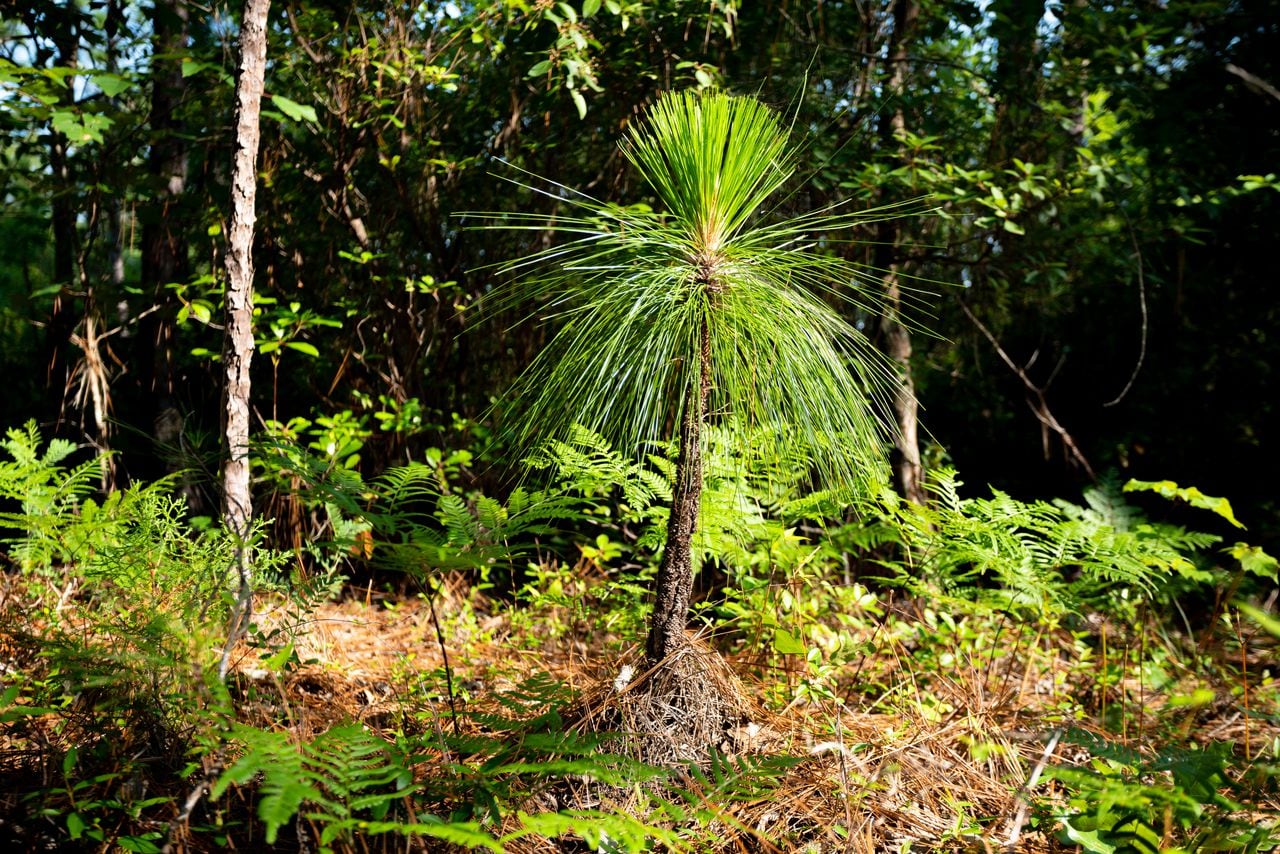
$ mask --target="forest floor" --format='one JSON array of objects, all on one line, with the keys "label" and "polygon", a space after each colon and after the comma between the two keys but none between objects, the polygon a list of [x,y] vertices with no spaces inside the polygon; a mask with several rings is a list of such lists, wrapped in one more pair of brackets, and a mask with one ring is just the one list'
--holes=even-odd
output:
[{"label": "forest floor", "polygon": [[[1158,792],[1185,749],[1230,744],[1253,760],[1280,746],[1280,726],[1273,683],[1253,708],[1229,686],[1203,689],[1204,675],[1186,671],[1174,655],[1164,657],[1169,672],[1126,675],[1123,665],[1104,659],[1081,662],[1080,634],[1061,627],[972,626],[950,631],[916,602],[865,628],[865,656],[822,674],[827,691],[796,690],[813,676],[812,656],[747,653],[726,656],[752,701],[751,719],[714,746],[726,767],[769,778],[734,787],[721,777],[681,774],[665,783],[668,798],[700,807],[702,831],[692,836],[691,850],[813,851],[962,850],[1064,851],[1144,850],[1144,839],[1167,851],[1184,821],[1178,781]],[[489,737],[526,707],[530,718],[546,712],[547,701],[567,704],[614,685],[626,668],[643,668],[640,649],[609,633],[594,633],[558,607],[536,615],[505,610],[465,592],[437,597],[435,612],[423,596],[387,598],[368,589],[316,607],[304,629],[292,628],[297,666],[281,676],[243,646],[234,669],[241,682],[272,683],[274,690],[246,691],[259,700],[240,709],[246,722],[265,726],[287,714],[294,735],[302,740],[354,720],[393,741],[398,733],[435,731]],[[1082,782],[1056,768],[1094,776],[1091,797],[1113,800],[1134,816],[1153,806],[1159,820],[1132,828],[1130,850],[1093,833],[1087,815],[1066,833],[1057,818],[1079,812]],[[613,790],[584,804],[655,820],[654,800],[637,791]],[[1257,673],[1275,665],[1275,644],[1265,634],[1234,654]],[[1233,818],[1275,822],[1280,801],[1273,795],[1233,811]],[[288,607],[263,604],[257,617],[260,631],[285,630],[295,617]],[[531,784],[523,809],[567,804],[545,796],[552,783]],[[504,846],[511,851],[578,850],[553,841],[525,839]],[[1113,656],[1131,656],[1121,640]],[[1101,672],[1119,674],[1109,685]],[[927,636],[945,648],[925,646]]]},{"label": "forest floor", "polygon": [[[699,746],[702,761],[643,773],[620,759],[652,733],[603,733],[588,726],[598,705],[626,695],[645,679],[639,614],[607,606],[618,584],[568,567],[533,600],[490,600],[460,576],[440,576],[435,596],[368,585],[308,601],[279,593],[258,596],[249,639],[232,648],[228,681],[231,720],[200,712],[202,676],[165,671],[200,639],[135,621],[138,613],[108,614],[73,590],[31,602],[19,577],[10,573],[0,600],[0,650],[6,693],[0,706],[0,840],[15,850],[250,851],[465,850],[468,839],[492,851],[1054,851],[1273,850],[1280,807],[1280,694],[1275,678],[1276,638],[1225,620],[1203,620],[1196,636],[1084,618],[1072,624],[1021,622],[987,609],[963,613],[918,600],[861,596],[866,612],[819,615],[840,628],[839,643],[826,643],[819,618],[801,642],[770,620],[737,624],[697,643],[728,663],[741,717],[718,744]],[[353,763],[375,752],[403,776],[380,776],[364,795],[317,751],[328,733],[344,733]],[[83,686],[54,706],[23,705],[20,689],[55,695],[77,669]],[[284,756],[308,784],[285,809],[289,784],[271,775]],[[255,735],[280,739],[261,765],[244,765]],[[356,814],[372,805],[392,810],[384,824]],[[440,822],[398,828],[425,809]]]}]

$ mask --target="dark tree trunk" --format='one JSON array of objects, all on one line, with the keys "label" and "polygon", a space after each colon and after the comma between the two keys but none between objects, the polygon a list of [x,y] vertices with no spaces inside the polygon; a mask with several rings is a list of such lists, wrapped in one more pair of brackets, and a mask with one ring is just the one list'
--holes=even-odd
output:
[{"label": "dark tree trunk", "polygon": [[703,480],[702,444],[701,433],[710,391],[710,331],[704,320],[700,336],[699,377],[697,386],[690,389],[681,422],[679,449],[664,553],[655,583],[655,602],[646,649],[649,662],[657,663],[679,649],[687,642],[684,634],[693,587],[694,573],[692,540],[698,526]]},{"label": "dark tree trunk", "polygon": [[[78,243],[76,228],[78,194],[74,188],[68,140],[65,135],[51,128],[48,132],[50,169],[52,176],[52,191],[50,195],[51,226],[54,240],[53,283],[59,287],[46,328],[45,353],[46,386],[51,393],[49,399],[56,402],[59,422],[63,415],[72,372],[71,340],[82,317],[77,296],[80,284],[76,274]],[[75,68],[78,64],[78,17],[72,10],[64,10],[41,19],[31,9],[26,23],[30,32],[39,33],[54,48],[38,47],[36,66],[42,67],[51,62],[56,67]],[[72,87],[66,87],[60,94],[60,106],[69,106],[73,99]]]},{"label": "dark tree trunk", "polygon": [[1014,157],[1034,161],[1042,158],[1043,134],[1047,127],[1044,116],[1037,103],[1042,76],[1041,71],[1042,60],[1038,40],[1038,30],[1045,13],[1044,0],[995,0],[989,9],[993,17],[991,32],[998,44],[992,90],[996,99],[995,120],[992,132],[989,159],[994,169],[1006,168]]},{"label": "dark tree trunk", "polygon": [[182,200],[186,192],[189,167],[189,147],[185,137],[185,124],[180,108],[187,89],[182,70],[182,57],[186,50],[189,25],[189,8],[186,0],[155,0],[152,17],[153,62],[148,169],[150,177],[150,201],[141,209],[141,286],[151,295],[153,310],[141,321],[137,342],[138,379],[136,389],[142,403],[139,413],[151,426],[153,443],[163,474],[180,478],[178,490],[194,513],[208,512],[200,492],[194,486],[188,471],[195,467],[183,450],[184,417],[178,401],[175,354],[177,302],[171,284],[188,282],[191,272]]},{"label": "dark tree trunk", "polygon": [[50,151],[50,164],[52,173],[59,185],[51,197],[51,222],[54,240],[54,283],[59,287],[46,329],[46,385],[59,401],[63,401],[68,386],[70,365],[69,350],[71,338],[80,319],[80,312],[76,309],[75,282],[76,233],[75,228],[76,213],[71,190],[66,136],[51,130]]},{"label": "dark tree trunk", "polygon": [[[901,264],[897,256],[901,242],[900,226],[895,220],[886,220],[880,224],[874,265],[880,271],[884,310],[880,323],[878,343],[881,350],[897,367],[897,382],[891,403],[894,430],[892,463],[895,489],[905,500],[922,505],[926,501],[918,434],[918,410],[911,365],[912,345],[910,331],[902,322]],[[907,128],[903,98],[907,91],[909,60],[908,46],[919,12],[918,0],[896,0],[893,11],[893,27],[889,48],[891,71],[887,92],[892,101],[892,109],[882,127],[881,144],[902,151],[896,135]]]},{"label": "dark tree trunk", "polygon": [[188,152],[178,108],[185,88],[181,57],[186,45],[189,12],[185,0],[156,0],[153,16],[153,66],[148,169],[151,177],[151,200],[142,211],[141,270],[142,285],[160,308],[146,319],[140,337],[142,345],[140,369],[144,375],[142,392],[157,402],[152,415],[158,423],[171,403],[174,389],[174,299],[168,284],[186,282],[190,273],[186,236],[177,207],[186,188],[188,169]]}]

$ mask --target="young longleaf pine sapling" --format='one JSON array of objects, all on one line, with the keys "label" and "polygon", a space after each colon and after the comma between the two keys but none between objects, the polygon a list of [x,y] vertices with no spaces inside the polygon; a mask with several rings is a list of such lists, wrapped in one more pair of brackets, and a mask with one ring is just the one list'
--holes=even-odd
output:
[{"label": "young longleaf pine sapling", "polygon": [[496,227],[559,232],[567,241],[504,266],[514,278],[492,303],[501,311],[536,302],[559,330],[515,384],[506,418],[509,439],[527,448],[552,440],[567,440],[575,422],[602,436],[617,448],[642,456],[663,440],[678,439],[678,455],[666,542],[657,578],[647,655],[656,664],[683,645],[695,567],[694,540],[703,485],[704,428],[713,422],[776,448],[807,448],[816,486],[863,488],[885,482],[882,437],[872,401],[893,386],[893,373],[847,317],[875,315],[878,305],[855,287],[864,274],[832,252],[855,226],[902,214],[915,203],[852,214],[834,208],[787,218],[767,205],[794,174],[794,152],[777,114],[753,98],[683,92],[663,95],[621,141],[621,150],[663,207],[609,205],[558,185],[540,192],[571,209],[551,218],[541,214],[488,215]]}]

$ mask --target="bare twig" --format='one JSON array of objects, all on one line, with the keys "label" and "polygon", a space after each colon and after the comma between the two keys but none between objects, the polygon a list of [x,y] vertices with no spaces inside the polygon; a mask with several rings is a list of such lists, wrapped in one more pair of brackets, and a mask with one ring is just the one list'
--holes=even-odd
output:
[{"label": "bare twig", "polygon": [[1270,95],[1280,101],[1280,91],[1275,86],[1251,73],[1233,64],[1228,63],[1225,67],[1226,71],[1234,75],[1239,77],[1252,87],[1262,91]]},{"label": "bare twig", "polygon": [[1035,384],[1026,373],[1025,369],[1015,363],[986,326],[978,318],[962,299],[959,303],[962,310],[993,347],[1000,358],[1023,383],[1029,394],[1027,403],[1044,429],[1052,431],[1057,434],[1068,452],[1092,480],[1097,480],[1096,474],[1070,434],[1053,415],[1047,403],[1046,389]]},{"label": "bare twig", "polygon": [[180,811],[168,824],[167,842],[161,850],[162,854],[171,854],[174,850],[175,837],[182,825],[187,821],[197,805],[210,788],[210,776],[202,777],[186,798]]},{"label": "bare twig", "polygon": [[460,734],[460,724],[456,702],[453,674],[449,659],[445,637],[436,610],[435,599],[443,592],[443,586],[438,584],[428,576],[413,574],[412,579],[421,592],[427,597],[431,619],[441,654],[446,683],[446,689],[451,721],[455,734]]},{"label": "bare twig", "polygon": [[1026,820],[1029,802],[1025,796],[1036,786],[1063,733],[1062,729],[1055,729],[1052,734],[1038,762],[1028,779],[1016,794],[1020,801],[1019,808],[1015,816],[1011,821],[1010,833],[1004,845],[1010,850],[1016,850],[1016,845],[1020,837],[1021,830]]},{"label": "bare twig", "polygon": [[1121,402],[1131,389],[1143,365],[1146,353],[1148,334],[1148,310],[1145,289],[1145,284],[1143,256],[1131,223],[1126,213],[1125,217],[1136,260],[1137,268],[1136,272],[1140,299],[1141,323],[1141,334],[1139,355],[1133,371],[1121,392],[1112,400],[1104,404],[1104,407],[1111,407]]}]

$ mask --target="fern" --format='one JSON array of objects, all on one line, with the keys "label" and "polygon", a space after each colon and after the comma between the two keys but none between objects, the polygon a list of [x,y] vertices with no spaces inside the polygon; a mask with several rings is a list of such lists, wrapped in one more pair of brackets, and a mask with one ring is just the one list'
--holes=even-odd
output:
[{"label": "fern", "polygon": [[602,436],[579,425],[573,425],[569,441],[554,441],[544,447],[541,453],[526,462],[533,470],[547,472],[567,491],[589,497],[608,497],[615,488],[621,491],[623,500],[632,512],[642,513],[657,503],[669,503],[671,495],[671,480],[674,474],[674,464],[669,459],[671,449],[664,446],[662,454],[649,454],[648,459],[657,471],[631,460],[613,449]]},{"label": "fern", "polygon": [[1102,478],[1098,485],[1086,489],[1083,494],[1088,509],[1077,508],[1065,502],[1054,502],[1070,515],[1077,511],[1100,523],[1105,524],[1119,531],[1130,531],[1144,521],[1140,512],[1125,501],[1122,487],[1117,476],[1109,474]]},{"label": "fern", "polygon": [[493,838],[473,822],[444,823],[419,816],[408,822],[386,820],[394,803],[407,799],[416,788],[411,767],[360,724],[351,724],[330,729],[309,743],[295,744],[286,733],[270,732],[238,724],[233,727],[233,737],[245,747],[242,756],[224,772],[211,789],[211,798],[219,798],[233,785],[244,785],[259,778],[257,812],[266,827],[266,843],[275,845],[280,829],[299,816],[320,826],[320,841],[325,851],[335,840],[349,841],[357,834],[396,833],[407,836],[427,836],[458,844],[502,851]]},{"label": "fern", "polygon": [[[760,545],[778,539],[784,528],[777,511],[794,497],[804,477],[804,454],[794,450],[787,457],[765,457],[760,447],[772,447],[722,428],[708,427],[705,431],[704,484],[698,529],[693,545],[700,560],[715,558],[730,568],[745,568],[753,561]],[[571,442],[552,442],[530,465],[547,471],[562,490],[604,502],[617,492],[622,502],[612,508],[619,522],[639,527],[635,547],[657,553],[665,541],[671,485],[675,476],[674,447],[665,443],[641,463],[630,459],[611,447],[599,434],[575,426]]]},{"label": "fern", "polygon": [[[70,549],[83,555],[77,571],[103,595],[109,590],[137,604],[151,603],[143,612],[167,611],[194,622],[201,614],[212,622],[222,622],[222,596],[228,586],[228,578],[235,561],[237,542],[218,529],[192,536],[185,524],[186,503],[153,487],[131,487],[127,492],[113,494],[101,508],[88,501],[82,508],[76,534],[82,529],[95,529],[98,516],[114,520],[108,540],[85,542]],[[279,563],[280,557],[263,550],[259,556],[260,569]]]},{"label": "fern", "polygon": [[578,837],[592,850],[606,854],[620,854],[624,852],[640,852],[653,850],[653,843],[659,844],[663,850],[677,852],[689,849],[676,833],[622,813],[611,813],[599,810],[574,809],[555,813],[529,814],[522,812],[518,813],[521,829],[505,836],[502,841],[508,843],[532,835],[555,839],[565,836]]},{"label": "fern", "polygon": [[498,563],[510,563],[523,549],[531,547],[534,537],[553,532],[557,523],[582,519],[581,502],[570,496],[541,492],[530,492],[518,487],[505,505],[488,496],[476,495],[470,501],[455,493],[441,493],[433,483],[435,470],[417,464],[391,469],[370,486],[374,499],[370,518],[380,539],[381,560],[392,567],[413,570],[428,568],[485,568]]},{"label": "fern", "polygon": [[277,441],[270,447],[272,465],[287,465],[289,474],[300,481],[303,501],[326,507],[336,535],[346,532],[347,539],[330,544],[345,554],[353,545],[351,533],[372,533],[371,553],[375,561],[387,567],[412,572],[440,569],[485,569],[495,564],[509,563],[539,535],[552,533],[558,523],[583,519],[582,501],[564,493],[534,492],[518,487],[505,503],[479,493],[466,496],[453,492],[437,467],[419,462],[391,468],[369,483],[355,472],[330,467],[295,445]]},{"label": "fern", "polygon": [[19,512],[0,512],[0,532],[11,531],[19,534],[1,539],[0,544],[8,546],[10,555],[26,570],[48,568],[56,562],[66,562],[74,557],[65,538],[66,531],[75,524],[74,512],[93,490],[93,482],[99,475],[98,463],[92,459],[70,468],[63,464],[76,449],[75,445],[63,439],[51,439],[44,451],[40,450],[41,437],[34,421],[28,421],[23,430],[9,429],[0,445],[12,460],[0,461],[0,498],[17,502],[21,508]]},{"label": "fern", "polygon": [[1088,767],[1053,767],[1047,773],[1067,786],[1069,810],[1060,817],[1064,836],[1088,852],[1167,850],[1168,843],[1182,843],[1180,850],[1270,850],[1280,842],[1275,828],[1241,817],[1251,808],[1225,795],[1248,796],[1226,773],[1231,763],[1232,745],[1219,742],[1202,747],[1164,746],[1151,760],[1129,747],[1085,731],[1071,730],[1062,740],[1086,748],[1091,758]]},{"label": "fern", "polygon": [[1133,588],[1151,597],[1174,576],[1201,583],[1210,579],[1193,561],[1196,552],[1219,541],[1214,536],[1147,522],[1136,509],[1125,505],[1118,490],[1106,484],[1085,494],[1085,507],[1065,502],[1023,502],[993,488],[990,499],[962,499],[954,472],[936,472],[933,487],[937,500],[930,509],[896,505],[895,515],[933,580],[951,591],[989,577],[999,581],[998,593],[1008,603],[1055,612],[1078,604],[1118,586]]},{"label": "fern", "polygon": [[729,803],[756,801],[770,797],[786,774],[804,760],[799,757],[783,755],[733,755],[713,750],[705,768],[691,764],[686,770],[687,777],[682,790],[683,797],[690,803],[704,808],[709,807],[715,811],[711,817],[719,818],[721,807]]},{"label": "fern", "polygon": [[42,454],[39,449],[41,438],[36,424],[33,420],[27,422],[23,429],[9,429],[0,445],[12,457],[12,462],[0,463],[0,496],[23,501],[23,513],[33,513],[52,510],[64,503],[74,501],[92,491],[92,481],[98,470],[96,461],[90,460],[68,471],[60,464],[78,449],[74,444],[62,439],[52,439]]}]

